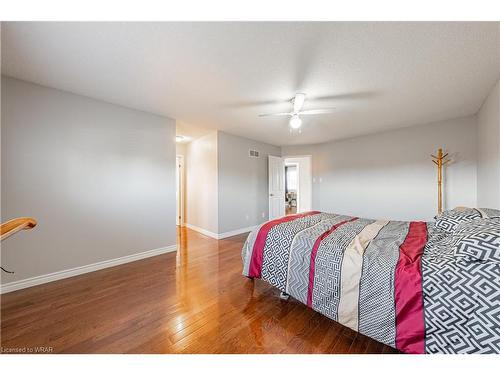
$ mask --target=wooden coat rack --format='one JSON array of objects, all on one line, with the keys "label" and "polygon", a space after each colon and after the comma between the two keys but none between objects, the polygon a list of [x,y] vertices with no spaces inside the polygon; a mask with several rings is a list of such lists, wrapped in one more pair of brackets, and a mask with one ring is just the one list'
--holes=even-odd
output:
[{"label": "wooden coat rack", "polygon": [[448,155],[448,153],[447,153],[443,155],[443,151],[440,147],[438,150],[438,154],[437,156],[433,155],[431,155],[433,163],[437,165],[438,171],[438,214],[441,214],[443,212],[442,203],[442,174],[443,166],[449,163],[451,159],[446,159]]},{"label": "wooden coat rack", "polygon": [[[20,217],[22,218],[17,218],[1,224],[1,241],[2,241],[14,234],[22,230],[27,230],[32,228],[36,226],[37,222],[34,218],[26,217]],[[5,270],[4,268],[0,266],[1,271],[8,273],[13,273],[15,272]]]}]

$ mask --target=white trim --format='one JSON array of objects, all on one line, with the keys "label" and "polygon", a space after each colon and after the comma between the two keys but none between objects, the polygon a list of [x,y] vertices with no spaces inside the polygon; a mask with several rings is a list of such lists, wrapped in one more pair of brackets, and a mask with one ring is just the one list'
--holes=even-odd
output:
[{"label": "white trim", "polygon": [[215,239],[218,239],[218,234],[207,230],[193,225],[188,223],[185,223],[185,226],[190,229],[205,235]]},{"label": "white trim", "polygon": [[[175,181],[180,185],[176,187],[176,191],[178,189],[179,196],[176,197],[176,215],[179,215],[176,218],[176,224],[180,226],[180,227],[185,226],[185,177],[185,166],[184,155],[177,154],[176,156],[176,168],[179,168],[179,181]],[[177,163],[179,163],[179,166],[177,166]],[[179,211],[177,214],[177,209]]]},{"label": "white trim", "polygon": [[256,228],[257,228],[257,225],[253,226],[252,226],[231,231],[222,233],[217,236],[219,237],[217,238],[222,239],[245,233],[250,232]]},{"label": "white trim", "polygon": [[193,225],[186,222],[185,226],[190,229],[198,232],[205,235],[217,240],[226,238],[251,231],[257,227],[257,225],[239,229],[222,233],[218,234],[199,227]]},{"label": "white trim", "polygon": [[170,252],[177,251],[177,244],[165,247],[151,250],[143,252],[103,261],[83,266],[56,272],[44,275],[37,276],[0,285],[0,294],[3,294],[22,289],[50,282],[75,276],[127,263],[151,257]]}]

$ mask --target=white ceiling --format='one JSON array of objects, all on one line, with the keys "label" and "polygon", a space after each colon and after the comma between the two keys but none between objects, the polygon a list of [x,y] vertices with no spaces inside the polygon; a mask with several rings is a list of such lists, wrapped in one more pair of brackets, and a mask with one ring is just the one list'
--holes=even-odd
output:
[{"label": "white ceiling", "polygon": [[[14,77],[127,106],[176,118],[183,123],[224,130],[230,133],[279,145],[322,142],[402,127],[464,116],[476,113],[490,89],[500,77],[500,23],[436,23],[300,22],[241,23],[231,22],[201,23],[4,23],[2,27],[2,73]],[[304,118],[304,127],[301,135],[290,135],[286,118],[258,118],[259,113],[287,111],[292,107],[287,101],[297,92],[306,92],[308,96],[304,109],[334,106],[338,110],[332,114]]]}]

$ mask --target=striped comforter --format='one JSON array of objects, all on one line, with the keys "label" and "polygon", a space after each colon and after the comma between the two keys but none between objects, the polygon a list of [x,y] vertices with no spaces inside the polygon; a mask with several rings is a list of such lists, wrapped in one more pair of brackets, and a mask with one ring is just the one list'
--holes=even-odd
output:
[{"label": "striped comforter", "polygon": [[454,260],[445,235],[431,223],[372,220],[313,211],[269,221],[261,225],[250,234],[243,248],[243,275],[252,278],[260,278],[328,317],[352,329],[407,353],[500,353],[500,301],[498,265],[482,263],[462,264]]}]

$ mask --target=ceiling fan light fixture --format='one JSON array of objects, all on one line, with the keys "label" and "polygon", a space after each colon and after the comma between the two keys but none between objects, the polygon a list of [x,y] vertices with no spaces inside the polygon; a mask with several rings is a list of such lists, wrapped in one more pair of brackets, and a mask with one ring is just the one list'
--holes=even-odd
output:
[{"label": "ceiling fan light fixture", "polygon": [[302,123],[302,121],[298,115],[293,115],[290,120],[289,122],[289,126],[293,129],[297,129],[301,127]]},{"label": "ceiling fan light fixture", "polygon": [[284,116],[290,117],[289,124],[289,128],[292,134],[294,130],[298,130],[299,135],[301,132],[302,120],[299,116],[317,115],[333,113],[334,108],[311,109],[307,110],[302,110],[306,98],[306,94],[302,93],[297,93],[291,101],[293,105],[293,109],[289,112],[270,113],[264,114],[260,114],[259,117]]},{"label": "ceiling fan light fixture", "polygon": [[293,101],[293,109],[294,113],[301,111],[305,101],[306,94],[302,93],[297,93],[294,98]]}]

